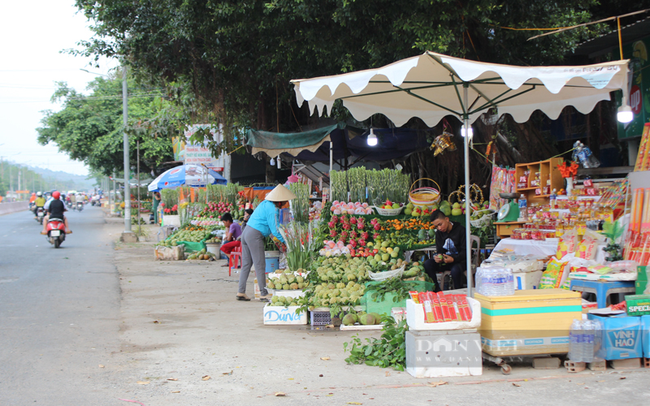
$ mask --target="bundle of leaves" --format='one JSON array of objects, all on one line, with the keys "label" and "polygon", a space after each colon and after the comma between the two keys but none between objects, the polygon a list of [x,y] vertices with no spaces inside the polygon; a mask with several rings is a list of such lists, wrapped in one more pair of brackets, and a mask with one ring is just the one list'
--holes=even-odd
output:
[{"label": "bundle of leaves", "polygon": [[358,335],[352,337],[352,342],[344,342],[344,350],[350,352],[350,356],[346,358],[346,362],[350,364],[360,364],[364,363],[370,366],[378,366],[383,368],[392,367],[397,370],[404,371],[406,363],[406,356],[405,335],[408,330],[408,326],[405,319],[397,323],[391,316],[383,316],[382,321],[384,325],[380,339],[372,338],[366,338],[366,344],[364,344]]}]

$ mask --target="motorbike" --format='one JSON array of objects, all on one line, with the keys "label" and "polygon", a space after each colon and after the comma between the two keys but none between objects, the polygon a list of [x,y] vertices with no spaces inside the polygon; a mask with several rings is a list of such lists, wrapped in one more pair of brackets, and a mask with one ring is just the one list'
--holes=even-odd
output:
[{"label": "motorbike", "polygon": [[82,202],[77,202],[76,205],[76,210],[81,212],[83,209],[83,207],[84,203]]},{"label": "motorbike", "polygon": [[42,225],[45,214],[45,211],[43,207],[38,207],[36,211],[36,221],[40,224]]},{"label": "motorbike", "polygon": [[54,245],[55,248],[59,248],[61,244],[65,239],[66,235],[65,230],[65,225],[62,219],[52,218],[48,220],[47,229],[47,239],[49,243]]}]

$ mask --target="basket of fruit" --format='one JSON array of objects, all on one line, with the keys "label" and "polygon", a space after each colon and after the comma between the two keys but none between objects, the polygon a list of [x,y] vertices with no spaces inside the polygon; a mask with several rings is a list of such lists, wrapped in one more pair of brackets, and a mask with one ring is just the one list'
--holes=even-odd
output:
[{"label": "basket of fruit", "polygon": [[404,207],[398,203],[391,203],[390,201],[386,201],[386,203],[380,207],[378,206],[374,206],[374,210],[375,209],[379,215],[386,216],[395,216],[400,214]]},{"label": "basket of fruit", "polygon": [[[431,206],[439,202],[441,198],[439,189],[441,189],[437,182],[429,178],[422,178],[415,181],[411,186],[409,190],[409,201],[415,206]],[[437,189],[433,187],[421,187],[413,189],[413,188],[417,182],[422,180],[427,180],[432,182],[436,185]]]},{"label": "basket of fruit", "polygon": [[405,265],[403,265],[397,269],[380,272],[368,272],[368,275],[371,280],[378,281],[383,281],[392,278],[401,278],[403,274],[405,269]]},{"label": "basket of fruit", "polygon": [[477,228],[482,228],[490,224],[492,217],[496,212],[496,211],[487,208],[485,209],[476,211],[472,211],[470,221],[471,226]]}]

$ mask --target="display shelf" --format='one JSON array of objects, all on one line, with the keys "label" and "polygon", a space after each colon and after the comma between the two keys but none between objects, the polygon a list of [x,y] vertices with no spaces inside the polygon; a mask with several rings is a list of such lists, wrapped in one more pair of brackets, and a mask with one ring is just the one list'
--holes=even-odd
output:
[{"label": "display shelf", "polygon": [[[564,188],[564,181],[557,166],[563,162],[563,158],[553,158],[543,161],[528,163],[516,164],[515,181],[518,185],[528,170],[527,187],[516,187],[516,193],[525,195],[529,205],[535,203],[543,204],[547,202],[551,192],[554,189],[558,191]],[[549,193],[541,194],[535,194],[536,190],[545,188],[549,181]],[[531,183],[537,179],[539,180],[539,185],[531,187]]]}]

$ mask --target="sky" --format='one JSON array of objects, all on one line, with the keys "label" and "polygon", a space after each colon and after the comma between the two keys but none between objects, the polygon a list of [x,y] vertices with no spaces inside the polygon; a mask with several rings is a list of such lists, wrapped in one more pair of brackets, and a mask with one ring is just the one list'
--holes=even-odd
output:
[{"label": "sky", "polygon": [[81,175],[88,175],[88,168],[81,162],[69,160],[66,154],[58,152],[58,146],[51,144],[42,147],[37,140],[37,130],[46,110],[60,111],[61,105],[51,103],[50,99],[56,88],[55,82],[67,82],[70,87],[87,94],[86,87],[96,76],[80,70],[84,69],[104,75],[119,64],[116,60],[102,60],[99,68],[90,66],[91,58],[76,57],[60,51],[77,47],[77,42],[91,38],[90,22],[74,6],[74,0],[33,0],[29,1],[3,1],[0,26],[0,158],[11,162]]}]

